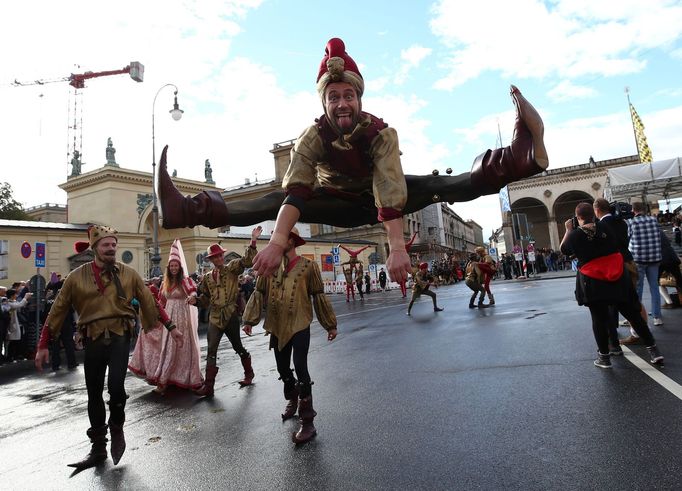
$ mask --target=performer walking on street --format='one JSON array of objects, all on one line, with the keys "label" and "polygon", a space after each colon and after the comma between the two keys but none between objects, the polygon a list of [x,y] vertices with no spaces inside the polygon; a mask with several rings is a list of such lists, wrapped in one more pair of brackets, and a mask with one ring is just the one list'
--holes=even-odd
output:
[{"label": "performer walking on street", "polygon": [[472,253],[465,268],[465,283],[473,292],[469,304],[469,308],[475,308],[474,302],[478,294],[480,293],[480,297],[478,301],[478,308],[485,308],[489,305],[484,304],[485,292],[485,288],[483,282],[483,274],[480,269],[480,261],[479,257],[476,253]]},{"label": "performer walking on street", "polygon": [[543,140],[544,126],[538,113],[515,86],[511,85],[511,96],[516,107],[517,116],[510,146],[486,151],[475,159],[470,172],[455,176],[405,176],[402,170],[397,132],[381,119],[362,110],[364,81],[355,62],[348,54],[342,39],[334,38],[327,43],[317,76],[317,88],[325,113],[303,132],[292,149],[290,163],[282,183],[283,189],[255,199],[230,202],[229,208],[218,191],[205,191],[192,198],[183,196],[175,187],[167,171],[166,147],[162,153],[159,170],[159,191],[164,227],[173,228],[202,225],[214,228],[226,225],[249,225],[276,218],[275,228],[268,245],[255,257],[254,269],[268,277],[279,267],[290,231],[297,221],[347,227],[384,222],[390,250],[386,265],[390,278],[399,283],[406,280],[412,269],[405,248],[402,216],[437,202],[468,201],[483,195],[496,193],[506,184],[542,172],[549,164]]},{"label": "performer walking on street", "polygon": [[412,297],[407,310],[407,315],[410,316],[412,307],[416,299],[420,297],[423,294],[432,297],[434,312],[439,312],[443,310],[443,308],[438,308],[436,300],[436,294],[429,289],[433,279],[428,270],[428,265],[426,262],[422,262],[419,266],[419,271],[415,274]]},{"label": "performer walking on street", "polygon": [[[317,414],[313,407],[311,387],[313,383],[308,370],[307,359],[310,342],[310,325],[313,319],[313,307],[320,325],[328,332],[327,339],[333,341],[337,334],[337,321],[330,302],[324,293],[323,283],[319,269],[316,263],[297,254],[296,248],[306,243],[299,235],[297,229],[293,228],[289,235],[282,262],[275,276],[271,277],[259,276],[255,290],[248,303],[244,315],[244,330],[247,335],[251,335],[253,325],[259,324],[264,304],[266,309],[264,329],[270,333],[270,349],[274,349],[278,372],[284,385],[284,394],[287,404],[282,415],[283,420],[293,417],[298,410],[300,428],[291,436],[295,444],[305,443],[317,434],[313,421]],[[298,383],[290,367],[292,355]]]},{"label": "performer walking on street", "polygon": [[[187,267],[180,241],[176,239],[172,244],[161,291],[157,296],[161,305],[183,335],[184,343],[180,347],[163,331],[153,331],[149,334],[141,333],[128,366],[133,373],[146,379],[149,383],[157,386],[155,393],[164,394],[169,384],[184,389],[198,390],[204,383],[200,368],[200,352],[198,334],[198,312],[196,308],[188,304],[188,298],[196,292],[196,284],[186,275]],[[157,332],[160,336],[157,342],[149,342]]]},{"label": "performer walking on street", "polygon": [[[57,339],[71,307],[78,313],[78,328],[84,338],[85,351],[84,366],[90,424],[87,434],[92,444],[91,450],[84,459],[69,466],[81,469],[93,466],[106,460],[107,429],[111,429],[111,453],[114,464],[118,463],[124,453],[126,445],[123,430],[127,395],[124,387],[131,337],[135,325],[136,313],[131,303],[134,297],[139,300],[142,326],[145,331],[157,326],[160,314],[156,301],[138,273],[130,267],[116,261],[117,232],[110,227],[94,225],[88,228],[89,242],[76,243],[77,252],[84,252],[88,247],[93,250],[95,259],[74,270],[66,279],[51,308],[42,331],[34,364],[39,371],[49,360],[48,346],[50,339]],[[108,428],[105,422],[106,412],[102,395],[106,370],[108,370],[109,414]],[[182,335],[167,317],[161,318],[176,343],[182,344]]]},{"label": "performer walking on street", "polygon": [[[354,269],[349,266],[347,269],[345,265],[342,265],[342,269],[344,276],[345,280],[346,292],[346,301],[350,303],[350,298],[352,295],[353,301],[355,300],[355,285],[353,277],[353,273]],[[359,289],[361,290],[362,286],[361,283]]]},{"label": "performer walking on street", "polygon": [[234,350],[240,357],[244,372],[244,378],[239,382],[241,386],[251,385],[254,377],[251,361],[251,356],[242,344],[240,337],[240,322],[237,310],[237,302],[239,291],[239,275],[243,273],[246,268],[251,266],[256,252],[256,241],[262,232],[262,227],[258,226],[252,230],[250,244],[246,249],[244,257],[232,260],[226,265],[224,255],[226,251],[218,244],[212,244],[208,249],[207,259],[213,263],[214,267],[213,271],[204,275],[196,296],[190,296],[188,302],[193,305],[199,304],[205,308],[210,307],[210,316],[207,337],[208,344],[206,372],[204,384],[200,389],[196,391],[197,395],[212,397],[214,393],[214,387],[216,376],[218,372],[217,361],[217,352],[221,338],[225,333]]},{"label": "performer walking on street", "polygon": [[482,280],[484,291],[488,294],[489,302],[489,306],[495,305],[495,301],[489,285],[497,269],[494,259],[488,254],[485,247],[480,246],[475,248],[475,251],[478,256],[479,260],[478,268],[483,274],[483,280]]}]

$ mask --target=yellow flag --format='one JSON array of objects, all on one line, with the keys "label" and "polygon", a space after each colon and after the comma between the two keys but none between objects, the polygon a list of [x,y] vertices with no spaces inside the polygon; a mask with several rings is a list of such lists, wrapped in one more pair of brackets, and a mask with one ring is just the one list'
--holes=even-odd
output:
[{"label": "yellow flag", "polygon": [[640,118],[633,105],[630,104],[631,117],[635,135],[638,153],[640,158],[640,162],[645,163],[649,163],[653,162],[653,159],[651,151],[648,145],[646,137],[644,133],[644,126]]}]

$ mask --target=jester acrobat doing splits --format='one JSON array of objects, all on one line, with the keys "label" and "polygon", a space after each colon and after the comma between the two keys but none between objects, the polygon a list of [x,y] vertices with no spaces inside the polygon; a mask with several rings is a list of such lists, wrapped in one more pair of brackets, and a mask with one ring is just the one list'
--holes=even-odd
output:
[{"label": "jester acrobat doing splits", "polygon": [[193,197],[185,197],[175,188],[167,171],[167,146],[160,160],[158,189],[165,228],[192,227],[202,225],[213,228],[229,225],[246,226],[277,218],[276,224],[268,245],[256,256],[253,266],[261,275],[271,276],[280,265],[290,232],[297,221],[326,224],[339,227],[352,227],[383,222],[387,233],[390,250],[386,265],[391,279],[399,283],[406,280],[411,268],[403,233],[402,215],[419,210],[435,202],[466,201],[497,192],[508,183],[542,172],[549,164],[543,140],[544,126],[539,114],[515,86],[511,85],[511,94],[517,113],[511,146],[483,152],[475,159],[471,171],[457,176],[405,176],[402,171],[397,132],[376,116],[362,111],[363,79],[354,60],[347,54],[342,40],[335,38],[328,41],[317,77],[317,90],[323,104],[324,114],[302,133],[291,151],[290,162],[280,190],[255,199],[232,201],[227,205],[218,191],[205,191]]}]

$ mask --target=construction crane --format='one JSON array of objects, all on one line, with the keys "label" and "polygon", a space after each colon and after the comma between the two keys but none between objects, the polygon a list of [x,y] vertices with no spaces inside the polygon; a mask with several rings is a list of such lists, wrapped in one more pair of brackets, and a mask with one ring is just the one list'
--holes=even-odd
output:
[{"label": "construction crane", "polygon": [[[42,79],[24,82],[15,79],[10,85],[17,86],[43,85],[53,83],[68,81],[70,85],[74,88],[73,97],[73,102],[69,104],[69,121],[73,120],[72,124],[67,125],[69,130],[73,137],[73,144],[67,148],[67,164],[72,162],[71,156],[80,162],[82,158],[82,104],[80,104],[80,122],[78,121],[79,99],[81,95],[80,90],[85,88],[85,82],[90,79],[107,76],[123,74],[129,74],[132,79],[137,82],[142,82],[144,75],[144,65],[139,62],[132,62],[122,69],[96,72],[86,71],[87,72],[51,79]],[[71,141],[71,134],[66,138]]]}]

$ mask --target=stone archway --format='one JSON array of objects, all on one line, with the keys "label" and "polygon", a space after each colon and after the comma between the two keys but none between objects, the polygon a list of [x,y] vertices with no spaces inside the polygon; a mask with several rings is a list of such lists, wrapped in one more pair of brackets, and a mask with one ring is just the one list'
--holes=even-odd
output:
[{"label": "stone archway", "polygon": [[535,243],[535,248],[550,248],[551,242],[549,228],[549,215],[548,210],[544,203],[537,199],[528,197],[525,197],[515,201],[511,206],[513,213],[525,214],[527,218],[530,234]]},{"label": "stone archway", "polygon": [[583,202],[592,204],[594,200],[593,196],[583,191],[572,190],[564,193],[555,200],[553,207],[553,214],[555,218],[560,237],[563,237],[565,230],[564,224],[566,220],[574,216],[574,212],[577,205]]}]

